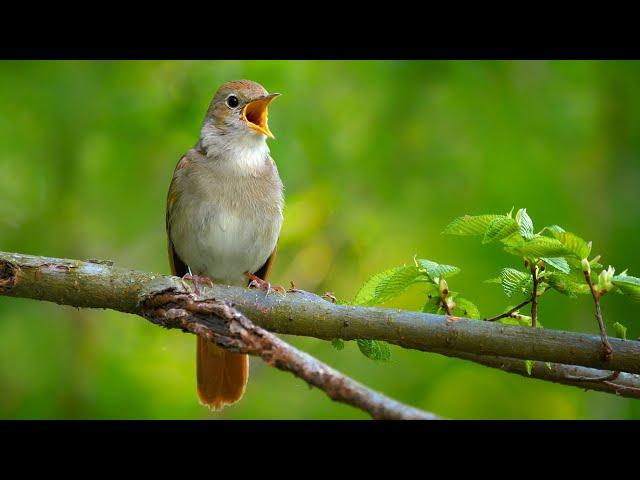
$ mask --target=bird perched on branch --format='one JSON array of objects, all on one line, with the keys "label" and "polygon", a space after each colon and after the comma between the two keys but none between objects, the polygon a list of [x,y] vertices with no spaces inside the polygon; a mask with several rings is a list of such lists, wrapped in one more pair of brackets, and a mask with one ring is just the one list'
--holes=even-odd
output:
[{"label": "bird perched on branch", "polygon": [[[273,263],[282,222],[283,186],[266,142],[267,138],[274,138],[267,124],[268,106],[280,94],[269,94],[260,84],[247,80],[224,83],[215,94],[206,113],[197,144],[184,155],[175,168],[167,199],[166,224],[170,265],[173,274],[193,279],[197,294],[202,281],[245,287],[250,279],[251,285],[269,289],[266,279]],[[226,351],[203,338],[197,337],[197,390],[201,402],[214,410],[236,402],[243,396],[248,376],[248,355]]]}]

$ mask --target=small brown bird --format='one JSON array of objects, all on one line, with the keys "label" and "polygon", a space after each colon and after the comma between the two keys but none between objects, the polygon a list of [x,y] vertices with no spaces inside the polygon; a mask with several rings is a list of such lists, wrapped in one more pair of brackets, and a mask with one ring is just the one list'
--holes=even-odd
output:
[{"label": "small brown bird", "polygon": [[[173,275],[192,277],[197,292],[200,278],[229,285],[246,286],[248,277],[260,287],[268,287],[266,279],[274,259],[283,217],[283,186],[266,142],[267,137],[274,138],[267,124],[268,105],[280,94],[270,94],[259,84],[245,79],[226,83],[219,88],[210,104],[201,128],[199,142],[182,157],[177,165],[170,185],[167,202],[166,224],[170,265]],[[229,352],[198,336],[197,341],[197,390],[201,402],[214,410],[236,402],[243,396],[248,376],[248,355]]]}]

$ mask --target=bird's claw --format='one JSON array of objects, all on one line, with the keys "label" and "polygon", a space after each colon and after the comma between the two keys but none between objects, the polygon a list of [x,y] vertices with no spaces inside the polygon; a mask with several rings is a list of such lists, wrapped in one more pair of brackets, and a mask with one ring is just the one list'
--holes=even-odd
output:
[{"label": "bird's claw", "polygon": [[266,297],[273,291],[274,291],[280,294],[286,294],[286,289],[281,286],[273,286],[269,283],[253,274],[246,273],[246,276],[251,280],[248,286],[250,288],[256,288],[261,289],[266,291]]},{"label": "bird's claw", "polygon": [[296,286],[293,280],[291,280],[290,283],[290,288],[286,291],[289,292],[295,292],[302,293],[303,291],[296,288]]},{"label": "bird's claw", "polygon": [[325,292],[321,297],[329,301],[334,304],[337,303],[337,299],[333,293],[331,292]]},{"label": "bird's claw", "polygon": [[201,292],[200,287],[201,282],[213,287],[213,282],[210,278],[206,276],[194,275],[188,273],[184,275],[183,274],[182,279],[184,285],[184,280],[191,280],[194,286],[194,290],[197,295],[200,295]]}]

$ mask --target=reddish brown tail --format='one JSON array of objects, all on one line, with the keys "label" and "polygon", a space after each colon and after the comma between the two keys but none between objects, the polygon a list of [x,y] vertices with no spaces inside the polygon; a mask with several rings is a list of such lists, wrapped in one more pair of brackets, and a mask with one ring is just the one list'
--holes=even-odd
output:
[{"label": "reddish brown tail", "polygon": [[201,403],[214,410],[220,409],[227,405],[237,402],[243,395],[248,377],[248,355],[229,352],[202,338],[197,336],[197,390]]}]

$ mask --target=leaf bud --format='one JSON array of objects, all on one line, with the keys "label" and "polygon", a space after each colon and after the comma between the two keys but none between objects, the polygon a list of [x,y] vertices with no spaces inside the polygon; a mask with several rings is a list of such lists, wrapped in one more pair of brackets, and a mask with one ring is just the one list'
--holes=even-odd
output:
[{"label": "leaf bud", "polygon": [[607,292],[613,289],[613,285],[612,280],[615,273],[615,269],[611,266],[606,270],[602,270],[599,275],[598,280],[598,286],[599,290],[602,294]]},{"label": "leaf bud", "polygon": [[441,295],[445,297],[449,294],[448,285],[445,279],[443,277],[441,280],[440,278],[439,288]]}]

